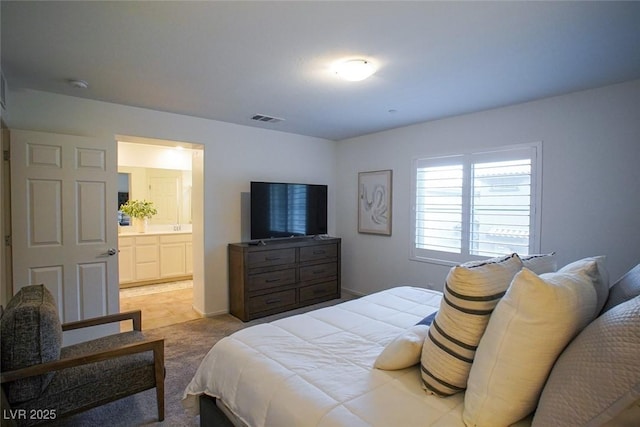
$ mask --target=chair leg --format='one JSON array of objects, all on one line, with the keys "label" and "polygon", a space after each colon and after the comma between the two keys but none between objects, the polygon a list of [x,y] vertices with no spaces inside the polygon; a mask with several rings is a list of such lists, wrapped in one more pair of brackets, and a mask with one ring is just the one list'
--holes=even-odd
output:
[{"label": "chair leg", "polygon": [[158,418],[159,422],[164,420],[165,404],[165,396],[164,385],[165,373],[166,373],[164,365],[164,340],[162,344],[154,349],[154,362],[156,387]]}]

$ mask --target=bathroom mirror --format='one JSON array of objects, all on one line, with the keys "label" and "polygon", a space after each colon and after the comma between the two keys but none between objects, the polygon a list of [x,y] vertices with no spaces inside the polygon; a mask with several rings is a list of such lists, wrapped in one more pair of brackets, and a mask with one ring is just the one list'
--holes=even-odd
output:
[{"label": "bathroom mirror", "polygon": [[123,226],[130,225],[130,221],[129,217],[123,214],[119,210],[120,206],[124,204],[129,200],[130,186],[129,187],[130,179],[130,173],[118,173],[118,203],[117,207],[118,211],[118,221],[119,225]]},{"label": "bathroom mirror", "polygon": [[[126,200],[133,199],[139,199],[152,201],[158,212],[148,223],[153,225],[176,224],[191,224],[191,202],[192,172],[188,170],[165,169],[155,168],[121,166],[118,170],[118,192],[119,206],[125,202],[120,202],[122,196],[123,201],[126,193]],[[119,221],[121,225],[130,225],[121,223],[119,214]]]}]

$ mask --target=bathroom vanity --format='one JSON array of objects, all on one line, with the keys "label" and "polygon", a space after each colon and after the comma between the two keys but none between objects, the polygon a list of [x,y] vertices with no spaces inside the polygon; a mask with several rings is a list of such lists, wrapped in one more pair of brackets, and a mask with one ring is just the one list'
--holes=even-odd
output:
[{"label": "bathroom vanity", "polygon": [[192,255],[192,236],[191,231],[180,231],[167,230],[149,231],[145,233],[138,233],[127,230],[131,227],[124,227],[119,236],[119,272],[120,286],[125,287],[164,282],[191,279],[193,270]]}]

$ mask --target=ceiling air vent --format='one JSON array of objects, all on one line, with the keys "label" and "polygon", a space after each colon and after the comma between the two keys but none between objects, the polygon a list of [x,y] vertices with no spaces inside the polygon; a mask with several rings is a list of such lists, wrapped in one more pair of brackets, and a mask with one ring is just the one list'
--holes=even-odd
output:
[{"label": "ceiling air vent", "polygon": [[255,114],[251,119],[256,121],[272,123],[275,123],[283,121],[285,119],[273,117],[261,114]]}]

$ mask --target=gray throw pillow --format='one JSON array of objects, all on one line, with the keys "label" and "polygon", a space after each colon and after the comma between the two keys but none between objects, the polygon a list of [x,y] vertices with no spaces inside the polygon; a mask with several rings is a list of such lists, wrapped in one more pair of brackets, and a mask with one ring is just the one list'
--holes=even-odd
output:
[{"label": "gray throw pillow", "polygon": [[615,283],[611,287],[609,291],[609,295],[602,312],[603,313],[615,306],[621,303],[640,295],[640,264],[639,264],[629,271]]},{"label": "gray throw pillow", "polygon": [[541,395],[533,421],[532,427],[575,426],[600,426],[611,420],[640,398],[640,317],[640,296],[614,307],[596,319],[581,332],[567,347],[556,362]]}]

